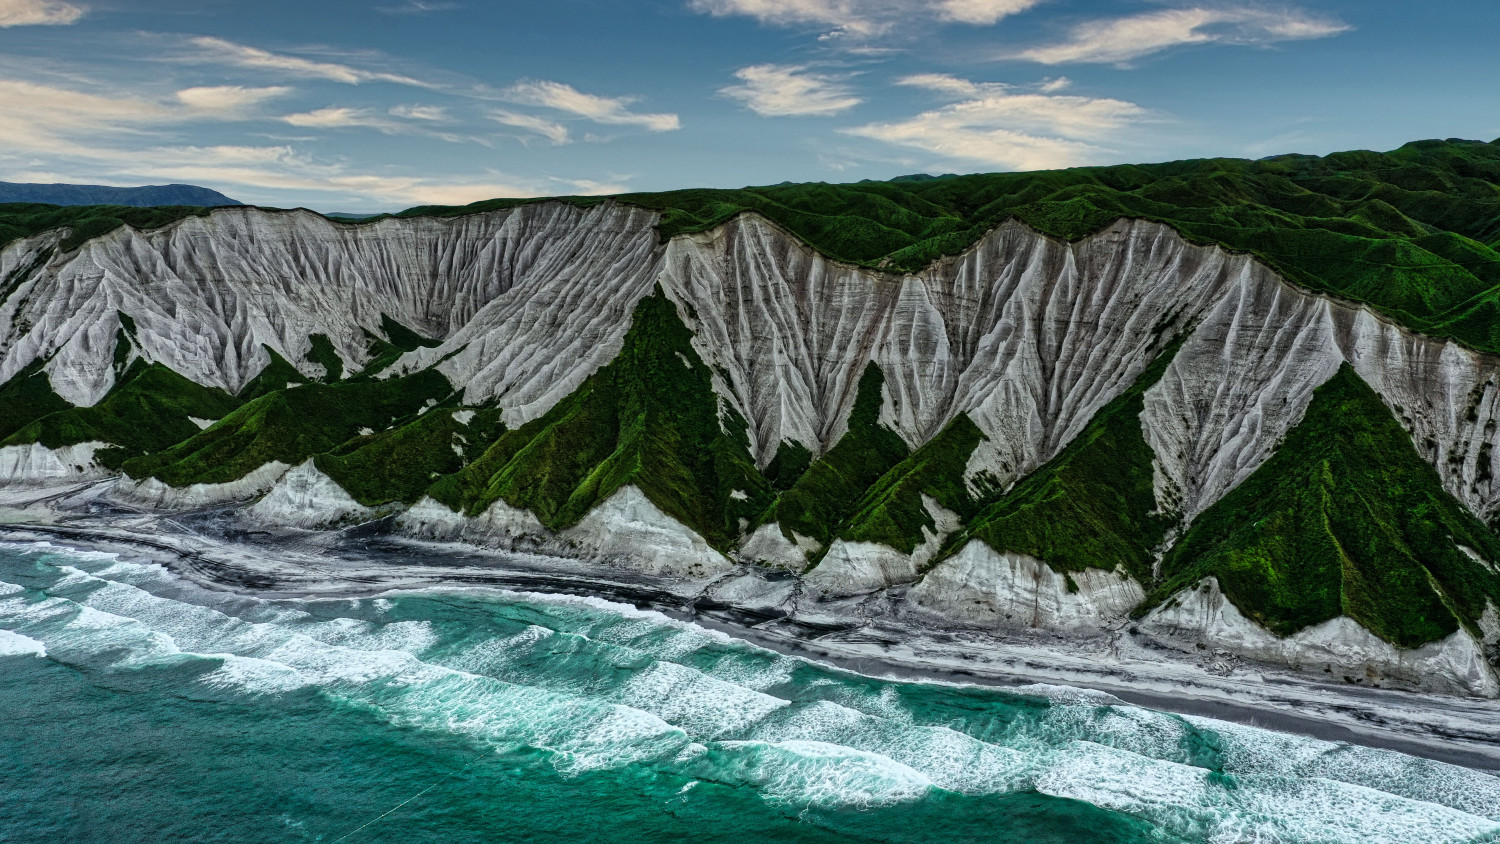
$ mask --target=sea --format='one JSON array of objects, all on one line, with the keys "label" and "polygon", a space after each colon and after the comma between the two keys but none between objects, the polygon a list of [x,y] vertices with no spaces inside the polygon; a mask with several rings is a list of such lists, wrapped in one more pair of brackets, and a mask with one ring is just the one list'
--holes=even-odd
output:
[{"label": "sea", "polygon": [[34,543],[0,543],[0,842],[794,842],[1058,842],[1336,842],[1420,844],[1500,841],[1500,778],[1492,773],[1380,750],[1139,708],[1100,693],[1055,686],[1010,689],[874,678],[778,653],[651,611],[595,599],[458,586],[333,600],[257,597],[205,588],[145,558]]}]

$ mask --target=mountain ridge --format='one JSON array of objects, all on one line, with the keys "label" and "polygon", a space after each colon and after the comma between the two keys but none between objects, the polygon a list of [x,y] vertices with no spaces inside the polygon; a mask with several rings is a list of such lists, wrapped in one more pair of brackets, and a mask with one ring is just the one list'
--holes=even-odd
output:
[{"label": "mountain ridge", "polygon": [[[1018,512],[1050,513],[1049,495],[1092,519],[1179,517],[1188,531],[1292,442],[1320,388],[1338,376],[1366,383],[1413,460],[1429,467],[1420,494],[1476,521],[1500,515],[1495,444],[1500,416],[1500,357],[1417,332],[1370,306],[1306,288],[1248,253],[1196,244],[1165,223],[1121,219],[1069,243],[1017,221],[1004,222],[961,253],[900,273],[831,260],[779,221],[741,209],[710,230],[660,239],[663,214],[620,201],[522,203],[476,215],[392,217],[352,226],[309,214],[229,208],[148,231],[123,226],[65,251],[60,229],[11,242],[0,255],[0,394],[28,397],[37,415],[0,442],[0,473],[15,483],[113,477],[107,431],[60,424],[58,403],[92,406],[116,391],[132,367],[155,365],[241,403],[165,450],[132,456],[111,496],[159,507],[242,506],[260,523],[313,528],[383,518],[416,535],[534,549],[704,577],[787,568],[800,572],[811,607],[876,596],[955,624],[1010,625],[1024,600],[1051,607],[1021,626],[1101,631],[1140,607],[1142,629],[1167,630],[1202,584],[1189,577],[1151,607],[1142,602],[1165,582],[1153,532],[1128,561],[1068,558],[1050,538],[1056,516],[1013,532],[1024,544],[968,535],[980,512],[1035,478]],[[1493,669],[1421,681],[1402,654],[1431,647],[1468,666],[1500,632],[1493,606],[1500,574],[1487,541],[1474,548],[1447,537],[1445,555],[1476,555],[1457,625],[1394,635],[1397,606],[1339,624],[1346,657],[1398,681],[1493,692]],[[1107,417],[1108,442],[1132,441],[1132,474],[1078,468],[1060,487],[1035,474],[1094,431]],[[1224,579],[1222,595],[1242,613],[1232,624],[1293,643],[1307,631],[1245,603],[1242,587]],[[390,411],[313,426],[343,393],[379,386],[397,391]],[[1130,475],[1128,496],[1079,492],[1078,478],[1112,481]],[[798,523],[797,496],[839,507]],[[149,425],[149,408],[185,404],[115,401]],[[467,472],[474,495],[439,488]],[[1361,526],[1373,518],[1339,504],[1342,519]],[[34,424],[77,441],[21,433]],[[1169,548],[1185,534],[1168,526],[1159,539]],[[253,408],[283,408],[264,425]],[[371,483],[386,465],[393,484]],[[428,385],[407,395],[407,379]]]}]

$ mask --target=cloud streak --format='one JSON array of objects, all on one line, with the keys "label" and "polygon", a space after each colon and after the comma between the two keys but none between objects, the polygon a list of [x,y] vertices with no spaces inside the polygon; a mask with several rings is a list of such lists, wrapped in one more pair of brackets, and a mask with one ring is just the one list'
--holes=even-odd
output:
[{"label": "cloud streak", "polygon": [[771,26],[817,26],[831,30],[825,37],[849,37],[864,39],[886,35],[900,26],[918,23],[960,24],[989,26],[1008,16],[1028,10],[1043,0],[689,0],[689,9],[714,16],[746,16]]},{"label": "cloud streak", "polygon": [[1293,9],[1274,10],[1250,7],[1193,7],[1162,10],[1133,16],[1083,23],[1073,29],[1067,41],[1025,50],[1008,57],[1052,65],[1067,63],[1123,63],[1177,46],[1211,43],[1263,46],[1288,41],[1326,38],[1348,31],[1351,27],[1343,22]]},{"label": "cloud streak", "polygon": [[805,66],[763,64],[742,68],[734,74],[742,84],[722,88],[720,94],[736,100],[761,116],[829,116],[849,110],[862,102],[845,84],[829,76],[808,72]]},{"label": "cloud streak", "polygon": [[528,80],[517,83],[504,91],[501,98],[517,104],[542,107],[564,112],[601,124],[636,126],[655,132],[675,131],[682,127],[678,115],[669,113],[642,113],[631,111],[628,107],[638,99],[634,97],[606,97],[581,92],[569,84],[544,80]]},{"label": "cloud streak", "polygon": [[370,82],[382,82],[434,90],[438,86],[408,76],[364,69],[345,64],[308,59],[298,56],[276,53],[214,37],[205,36],[190,39],[189,43],[200,49],[202,58],[214,63],[249,69],[271,71],[294,78],[327,80],[352,85]]},{"label": "cloud streak", "polygon": [[23,26],[52,25],[72,25],[85,16],[87,9],[83,6],[61,0],[0,0],[0,28]]},{"label": "cloud streak", "polygon": [[1150,116],[1144,108],[1122,100],[1026,91],[996,83],[978,83],[945,74],[921,74],[900,79],[897,84],[933,91],[954,102],[901,121],[871,124],[840,130],[846,134],[929,152],[949,159],[976,162],[1018,170],[1051,169],[1077,165],[1097,159],[1104,151],[1096,145]]}]

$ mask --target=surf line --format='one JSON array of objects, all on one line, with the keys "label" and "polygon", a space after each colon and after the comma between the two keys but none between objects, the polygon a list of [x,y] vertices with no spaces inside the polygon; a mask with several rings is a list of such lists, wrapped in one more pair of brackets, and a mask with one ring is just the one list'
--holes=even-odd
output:
[{"label": "surf line", "polygon": [[338,844],[376,823],[465,771],[482,760],[494,753],[493,749],[484,752],[462,767],[451,772],[441,779],[378,816],[368,821],[333,841],[332,844]]}]

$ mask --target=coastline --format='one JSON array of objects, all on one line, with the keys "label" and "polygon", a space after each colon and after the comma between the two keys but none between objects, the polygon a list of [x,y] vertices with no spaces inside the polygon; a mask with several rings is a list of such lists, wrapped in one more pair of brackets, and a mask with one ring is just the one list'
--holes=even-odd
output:
[{"label": "coastline", "polygon": [[[717,581],[667,580],[593,562],[415,540],[386,534],[378,523],[341,531],[244,531],[225,510],[165,516],[117,510],[88,513],[69,508],[50,524],[13,520],[23,512],[0,512],[0,541],[37,542],[144,556],[200,586],[266,598],[325,599],[368,597],[397,592],[469,589],[590,597],[648,610],[774,651],[857,674],[893,680],[1020,689],[1029,685],[1066,686],[1149,709],[1236,723],[1328,741],[1378,748],[1500,773],[1500,701],[1331,684],[1311,675],[1211,654],[1174,653],[1118,630],[1108,637],[1070,638],[1048,634],[1026,636],[965,630],[933,631],[882,613],[878,598],[818,606],[816,612],[780,608],[797,587],[791,576],[744,567]],[[52,494],[53,501],[89,489],[87,485]],[[749,599],[723,600],[727,591]]]}]

